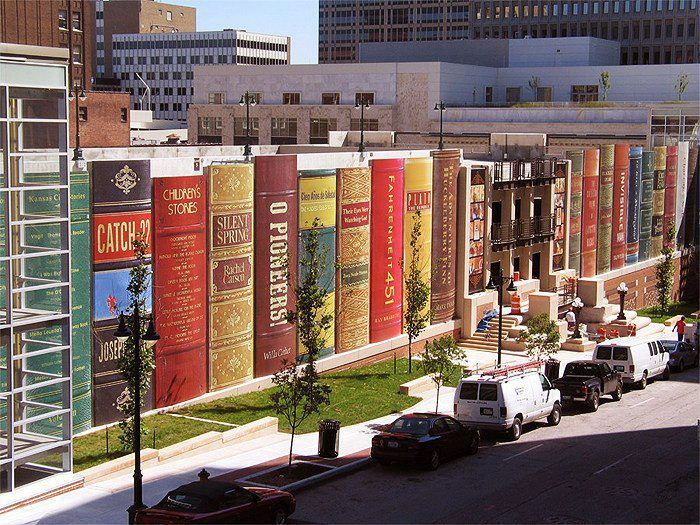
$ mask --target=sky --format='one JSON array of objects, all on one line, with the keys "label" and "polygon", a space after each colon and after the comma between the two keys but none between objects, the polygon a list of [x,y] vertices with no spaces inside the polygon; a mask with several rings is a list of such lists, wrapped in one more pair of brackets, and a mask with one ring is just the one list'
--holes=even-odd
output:
[{"label": "sky", "polygon": [[169,3],[194,7],[197,9],[197,31],[232,29],[244,29],[249,31],[288,36],[292,38],[292,63],[318,63],[318,0],[167,0]]}]

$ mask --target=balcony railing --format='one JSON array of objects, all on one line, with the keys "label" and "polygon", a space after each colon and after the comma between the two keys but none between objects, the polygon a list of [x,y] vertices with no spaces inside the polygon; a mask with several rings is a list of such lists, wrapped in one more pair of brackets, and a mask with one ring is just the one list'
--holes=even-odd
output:
[{"label": "balcony railing", "polygon": [[494,163],[494,184],[512,184],[521,183],[530,184],[538,182],[551,182],[560,170],[556,170],[563,163],[554,158],[538,158],[540,159],[524,160],[502,161]]},{"label": "balcony railing", "polygon": [[491,233],[491,240],[494,245],[500,245],[524,241],[533,241],[536,239],[539,241],[542,237],[546,237],[554,235],[554,215],[548,215],[528,218],[495,223],[492,224]]},{"label": "balcony railing", "polygon": [[492,224],[491,233],[491,240],[493,244],[498,245],[513,243],[515,242],[515,225],[516,221],[507,221],[505,222]]}]

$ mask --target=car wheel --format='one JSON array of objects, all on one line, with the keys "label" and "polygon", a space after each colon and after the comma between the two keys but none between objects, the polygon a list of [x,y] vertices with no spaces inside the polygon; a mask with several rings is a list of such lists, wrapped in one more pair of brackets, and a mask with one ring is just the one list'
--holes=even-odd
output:
[{"label": "car wheel", "polygon": [[440,465],[441,460],[439,451],[437,450],[433,450],[430,455],[428,466],[430,470],[436,470]]},{"label": "car wheel", "polygon": [[466,452],[467,455],[473,455],[477,453],[479,448],[480,440],[480,436],[478,431],[474,431],[472,436],[468,444]]},{"label": "car wheel", "polygon": [[666,366],[662,374],[662,378],[663,380],[667,380],[670,379],[671,374],[669,365],[666,365]]},{"label": "car wheel", "polygon": [[678,372],[683,372],[685,368],[683,360],[682,359],[679,361],[678,368]]},{"label": "car wheel", "polygon": [[274,513],[274,524],[277,525],[281,525],[286,523],[287,521],[287,513],[286,509],[282,508],[278,508]]},{"label": "car wheel", "polygon": [[612,399],[615,401],[620,401],[622,397],[623,391],[622,384],[623,383],[619,382],[615,390],[612,395]]},{"label": "car wheel", "polygon": [[560,422],[562,409],[560,403],[555,403],[553,407],[552,411],[547,418],[548,424],[551,426],[557,426]]},{"label": "car wheel", "polygon": [[646,387],[648,382],[648,378],[647,371],[644,371],[642,378],[638,383],[638,386],[640,390],[644,390]]},{"label": "car wheel", "polygon": [[518,417],[516,417],[513,422],[512,426],[509,430],[509,436],[512,441],[517,441],[521,437],[522,429],[522,420]]},{"label": "car wheel", "polygon": [[588,402],[589,407],[592,412],[596,412],[598,410],[600,401],[600,395],[598,391],[594,391],[589,401]]}]

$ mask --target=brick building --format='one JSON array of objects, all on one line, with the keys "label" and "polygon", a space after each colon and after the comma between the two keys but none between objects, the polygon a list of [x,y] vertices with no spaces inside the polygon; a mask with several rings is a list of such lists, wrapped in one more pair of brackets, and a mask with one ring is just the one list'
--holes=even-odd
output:
[{"label": "brick building", "polygon": [[[80,144],[82,148],[105,147],[127,147],[130,143],[130,96],[127,92],[118,93],[94,91],[87,91],[85,100],[78,100],[80,120]],[[76,138],[75,99],[69,102],[69,144],[71,148],[75,147]]]}]

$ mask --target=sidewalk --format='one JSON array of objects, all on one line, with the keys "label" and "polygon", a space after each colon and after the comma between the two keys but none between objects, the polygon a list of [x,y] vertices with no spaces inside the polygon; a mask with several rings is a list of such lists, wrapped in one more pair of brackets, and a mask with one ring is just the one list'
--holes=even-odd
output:
[{"label": "sidewalk", "polygon": [[[278,433],[273,435],[253,440],[242,445],[227,447],[189,457],[179,461],[147,468],[143,470],[144,480],[143,497],[145,505],[152,505],[158,502],[167,491],[184,483],[197,480],[197,473],[204,467],[214,477],[221,477],[229,480],[242,478],[256,471],[272,467],[287,462],[290,434]],[[126,510],[132,503],[132,475],[128,474],[108,479],[42,502],[1,515],[0,519],[5,524],[39,523],[43,524],[126,523]],[[376,433],[376,427],[392,422],[397,416],[393,414],[370,421],[342,428],[340,432],[340,453],[338,459],[322,463],[339,465],[361,460],[369,456],[372,435]],[[317,432],[296,436],[294,448],[295,456],[305,460],[317,455],[318,443]],[[423,400],[405,412],[435,411],[436,390],[423,393]],[[441,389],[439,408],[444,413],[451,413],[455,389],[446,387]]]}]

